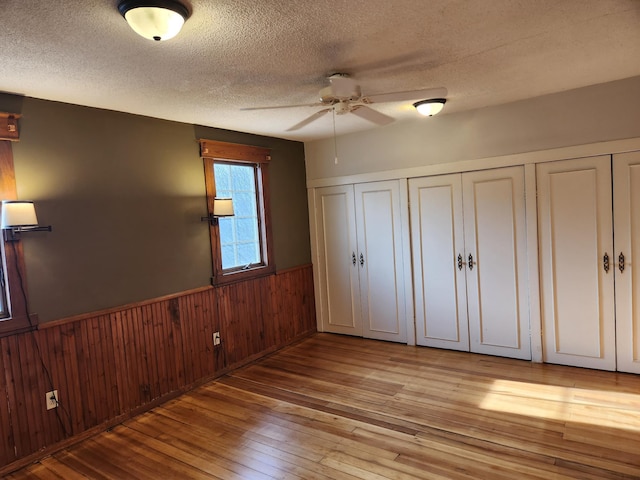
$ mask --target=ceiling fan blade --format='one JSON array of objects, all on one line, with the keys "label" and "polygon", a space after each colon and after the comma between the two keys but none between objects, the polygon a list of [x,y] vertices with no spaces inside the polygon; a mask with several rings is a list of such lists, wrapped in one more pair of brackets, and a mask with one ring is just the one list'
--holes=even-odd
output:
[{"label": "ceiling fan blade", "polygon": [[441,87],[439,88],[435,88],[400,92],[386,93],[366,96],[366,99],[371,103],[395,102],[426,99],[437,98],[445,98],[448,92],[446,88]]},{"label": "ceiling fan blade", "polygon": [[382,126],[382,125],[386,125],[395,121],[395,119],[370,108],[365,106],[357,106],[350,112],[364,119]]},{"label": "ceiling fan blade", "polygon": [[327,108],[317,112],[298,123],[291,127],[285,131],[294,131],[299,129],[318,119],[324,115],[332,110],[331,108]]},{"label": "ceiling fan blade", "polygon": [[312,103],[308,104],[296,104],[290,105],[274,106],[254,107],[240,108],[241,111],[268,110],[277,109],[293,108],[300,107],[311,107],[324,106],[324,103]]}]

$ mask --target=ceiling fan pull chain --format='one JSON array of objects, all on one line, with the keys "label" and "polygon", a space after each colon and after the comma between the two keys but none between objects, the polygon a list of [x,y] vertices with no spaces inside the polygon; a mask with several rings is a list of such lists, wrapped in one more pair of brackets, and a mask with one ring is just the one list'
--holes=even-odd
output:
[{"label": "ceiling fan pull chain", "polygon": [[333,123],[334,144],[334,164],[336,165],[338,164],[337,145],[336,126],[336,122],[335,118],[336,116],[335,109],[335,105],[332,109]]}]

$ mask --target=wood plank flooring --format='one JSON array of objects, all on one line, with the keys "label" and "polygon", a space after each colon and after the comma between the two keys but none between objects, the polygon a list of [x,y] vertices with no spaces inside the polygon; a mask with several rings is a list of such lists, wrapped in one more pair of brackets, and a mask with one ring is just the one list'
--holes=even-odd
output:
[{"label": "wood plank flooring", "polygon": [[8,476],[12,479],[92,478],[99,479],[406,479],[640,479],[640,376],[581,369],[396,344],[328,334],[318,334],[258,362],[234,372],[81,443]]}]

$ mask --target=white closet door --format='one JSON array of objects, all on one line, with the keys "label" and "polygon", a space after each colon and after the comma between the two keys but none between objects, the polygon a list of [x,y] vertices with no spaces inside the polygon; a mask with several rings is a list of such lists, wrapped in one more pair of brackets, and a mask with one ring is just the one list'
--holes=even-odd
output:
[{"label": "white closet door", "polygon": [[640,258],[640,152],[633,152],[613,156],[614,213],[615,247],[611,268],[615,270],[617,369],[624,372],[640,373],[640,272],[636,260]]},{"label": "white closet door", "polygon": [[458,350],[469,351],[466,293],[465,266],[458,270],[457,255],[465,256],[464,248],[461,174],[439,176],[409,179],[409,186],[414,286],[416,321],[416,343],[420,345]]},{"label": "white closet door", "polygon": [[400,342],[407,342],[407,327],[404,298],[404,274],[402,264],[403,253],[402,248],[402,227],[400,205],[400,184],[398,180],[355,185],[355,195],[358,248],[358,263],[360,271],[360,287],[363,337]]},{"label": "white closet door", "polygon": [[525,359],[531,359],[531,353],[528,316],[528,298],[524,190],[524,172],[522,166],[463,174],[464,229],[467,260],[467,281],[470,345],[470,350],[474,352]]},{"label": "white closet door", "polygon": [[[614,270],[616,266],[613,248],[611,193],[611,163],[608,155],[589,158],[537,164],[538,202],[544,359],[552,363],[610,370],[616,369],[614,299]],[[604,267],[604,254],[609,256],[610,267],[607,274]]]},{"label": "white closet door", "polygon": [[323,331],[362,336],[362,319],[361,315],[357,255],[355,212],[353,185],[321,188],[316,189],[316,216],[321,312]]}]

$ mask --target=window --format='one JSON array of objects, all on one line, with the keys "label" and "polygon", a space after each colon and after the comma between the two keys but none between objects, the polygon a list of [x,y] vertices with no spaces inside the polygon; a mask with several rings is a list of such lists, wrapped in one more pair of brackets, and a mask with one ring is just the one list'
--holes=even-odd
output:
[{"label": "window", "polygon": [[219,218],[219,232],[220,236],[222,269],[227,270],[238,268],[248,268],[254,265],[260,265],[262,258],[259,237],[259,225],[257,207],[256,185],[257,171],[256,166],[250,165],[214,162],[214,175],[217,197],[232,198],[234,206],[234,216]]},{"label": "window", "polygon": [[275,269],[272,258],[268,186],[268,164],[270,157],[269,149],[205,140],[201,140],[201,154],[204,160],[205,180],[208,209],[212,213],[214,198],[229,198],[233,199],[234,217],[220,217],[217,224],[211,224],[210,229],[213,266],[213,283],[218,284],[273,273]]},{"label": "window", "polygon": [[[37,319],[34,315],[30,322],[27,316],[27,296],[26,285],[21,286],[20,282],[25,270],[22,246],[21,242],[8,243],[4,241],[4,236],[0,234],[0,283],[1,287],[0,298],[0,337],[32,329],[37,323]],[[16,199],[17,197],[12,150],[12,141],[18,140],[18,133],[16,121],[17,115],[0,113],[0,200]]]}]

